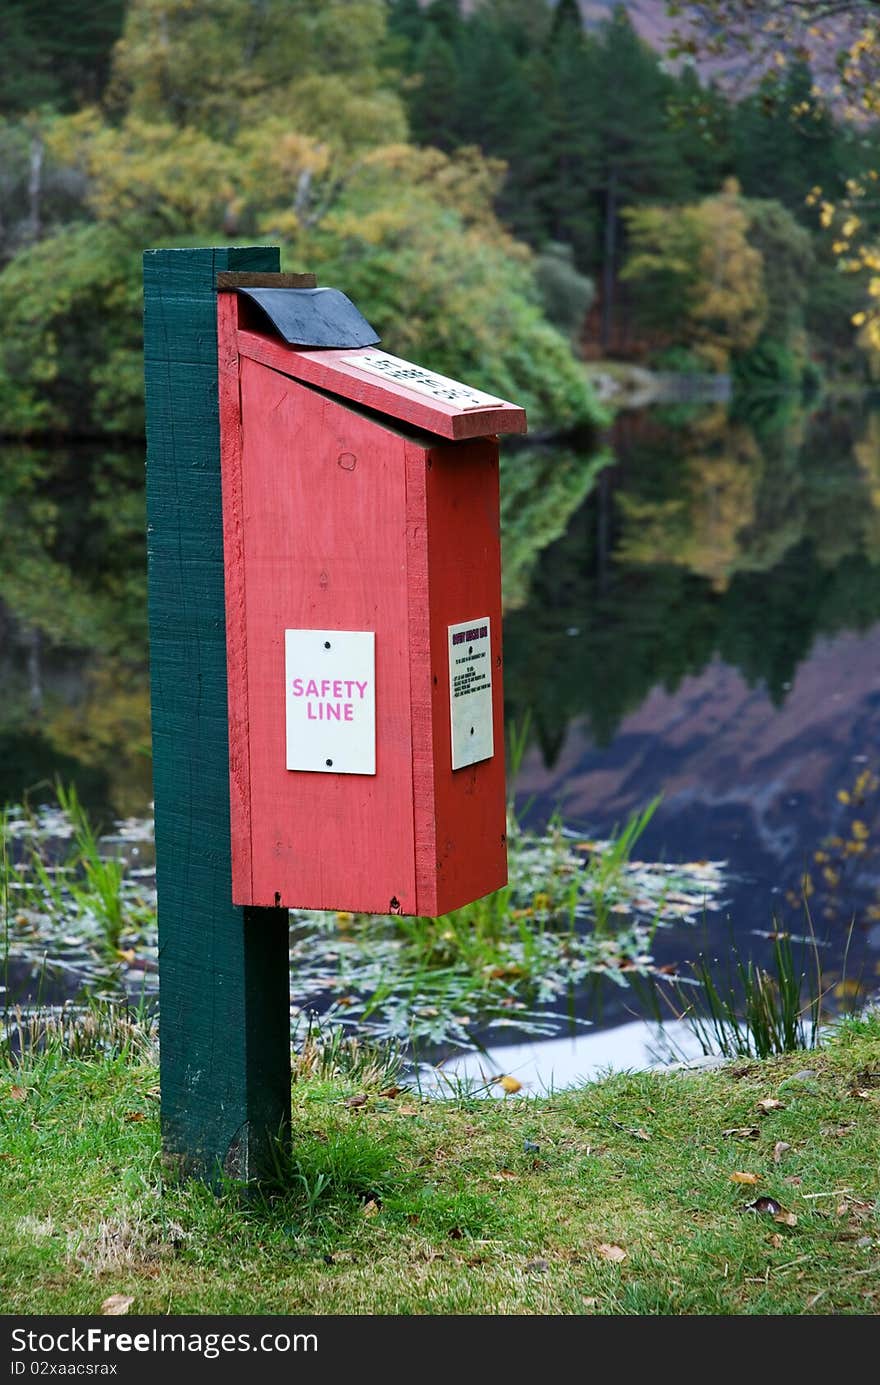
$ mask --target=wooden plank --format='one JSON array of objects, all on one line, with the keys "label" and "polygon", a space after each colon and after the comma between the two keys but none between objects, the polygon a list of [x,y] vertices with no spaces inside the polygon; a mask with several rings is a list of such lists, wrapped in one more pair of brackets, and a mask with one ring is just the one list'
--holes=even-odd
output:
[{"label": "wooden plank", "polygon": [[[416,913],[407,592],[405,438],[371,419],[245,357],[240,365],[243,407],[242,506],[248,520],[244,540],[250,742],[252,901],[261,905],[279,900],[288,907]],[[377,775],[333,775],[286,769],[284,635],[286,629],[375,631]]]},{"label": "wooden plank", "polygon": [[239,288],[271,287],[282,288],[317,288],[317,275],[306,273],[254,273],[221,271],[216,274],[216,286],[219,291],[227,291]]},{"label": "wooden plank", "polygon": [[[435,913],[443,914],[504,885],[507,879],[502,657],[501,649],[500,516],[497,442],[486,439],[465,444],[433,446],[425,469],[430,625],[434,810],[436,818]],[[448,626],[487,615],[491,620],[494,756],[468,767],[452,771],[448,638]]]},{"label": "wooden plank", "polygon": [[[217,306],[220,437],[223,523],[229,737],[230,821],[232,848],[232,901],[252,901],[252,882],[250,843],[250,779],[246,612],[245,607],[245,570],[241,460],[241,410],[239,357],[237,352],[238,302],[235,294],[219,293]],[[218,280],[229,277],[220,273]]]},{"label": "wooden plank", "polygon": [[[289,1128],[290,1092],[288,922],[285,910],[236,909],[232,904],[226,659],[217,364],[216,272],[277,270],[278,250],[257,247],[147,251],[144,257],[149,597],[153,750],[159,914],[162,1122],[165,1158],[175,1169],[213,1181],[224,1175],[250,1181],[271,1167],[273,1138]],[[231,399],[230,360],[226,353],[224,388]]]},{"label": "wooden plank", "polygon": [[433,727],[434,701],[432,686],[440,683],[432,659],[430,617],[430,592],[427,534],[427,467],[430,451],[411,441],[405,448],[406,502],[406,541],[411,712],[412,725],[414,848],[417,899],[416,913],[433,917],[439,913],[437,879],[437,821],[435,809],[435,768]]},{"label": "wooden plank", "polygon": [[238,336],[239,354],[294,378],[326,390],[354,403],[378,411],[415,427],[447,438],[459,440],[502,433],[521,433],[526,431],[526,416],[523,408],[503,401],[499,407],[463,410],[441,399],[434,399],[397,383],[386,382],[346,360],[353,355],[383,354],[374,348],[311,351],[295,349],[255,332],[240,329]]}]

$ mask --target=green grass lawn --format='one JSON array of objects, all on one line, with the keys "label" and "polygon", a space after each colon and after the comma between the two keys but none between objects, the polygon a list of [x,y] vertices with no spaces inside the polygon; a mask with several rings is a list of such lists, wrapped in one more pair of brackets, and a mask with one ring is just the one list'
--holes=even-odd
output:
[{"label": "green grass lawn", "polygon": [[[847,1022],[826,1049],[762,1062],[737,1062],[715,1073],[626,1073],[542,1099],[420,1101],[416,1095],[309,1079],[294,1083],[294,1161],[284,1190],[246,1199],[234,1187],[218,1197],[203,1187],[163,1185],[158,1127],[157,1070],[151,1061],[47,1057],[0,1069],[0,1300],[4,1313],[95,1313],[113,1293],[132,1297],[131,1313],[871,1314],[880,1293],[880,1018]],[[776,1200],[780,1212],[744,1210],[761,1197]],[[735,1174],[755,1175],[756,1183],[733,1180]]]}]

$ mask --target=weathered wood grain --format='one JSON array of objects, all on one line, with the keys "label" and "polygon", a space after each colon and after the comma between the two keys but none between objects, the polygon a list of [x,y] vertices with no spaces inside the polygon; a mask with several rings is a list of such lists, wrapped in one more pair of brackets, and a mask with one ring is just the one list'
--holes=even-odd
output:
[{"label": "weathered wood grain", "polygon": [[216,286],[219,291],[241,288],[267,287],[284,288],[317,288],[317,278],[314,274],[304,273],[273,273],[220,271],[216,277]]},{"label": "weathered wood grain", "polygon": [[[165,1157],[183,1172],[213,1181],[224,1175],[251,1181],[268,1168],[272,1140],[289,1127],[290,1072],[287,914],[283,909],[240,909],[232,905],[226,653],[218,391],[216,285],[217,272],[272,272],[278,268],[278,250],[258,247],[147,251],[144,257],[149,601],[160,965],[162,1122]],[[227,352],[223,378],[227,398],[234,387]]]}]

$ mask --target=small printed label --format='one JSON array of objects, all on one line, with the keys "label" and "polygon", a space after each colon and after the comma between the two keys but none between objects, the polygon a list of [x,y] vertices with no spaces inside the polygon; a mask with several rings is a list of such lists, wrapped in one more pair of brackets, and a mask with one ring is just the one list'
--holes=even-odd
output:
[{"label": "small printed label", "polygon": [[375,633],[323,630],[285,630],[286,769],[341,774],[375,774]]},{"label": "small printed label", "polygon": [[491,758],[494,754],[490,618],[486,617],[449,626],[449,656],[452,764],[454,770]]},{"label": "small printed label", "polygon": [[504,401],[472,388],[454,379],[432,372],[404,359],[379,351],[344,357],[346,363],[370,372],[415,391],[456,406],[462,410],[480,409],[501,406]]}]

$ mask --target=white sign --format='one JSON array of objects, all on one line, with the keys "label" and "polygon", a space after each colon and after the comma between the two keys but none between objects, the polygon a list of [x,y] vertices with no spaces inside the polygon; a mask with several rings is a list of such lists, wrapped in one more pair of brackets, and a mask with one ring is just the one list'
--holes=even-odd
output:
[{"label": "white sign", "polygon": [[285,630],[286,769],[341,774],[375,774],[375,633],[326,630]]},{"label": "white sign", "polygon": [[492,701],[492,677],[490,619],[486,616],[448,627],[451,720],[452,766],[455,770],[492,757],[494,752]]},{"label": "white sign", "polygon": [[400,384],[412,390],[454,405],[463,410],[479,409],[502,406],[504,401],[472,388],[454,379],[432,372],[404,359],[379,351],[344,357],[346,363],[381,376],[387,380]]}]

